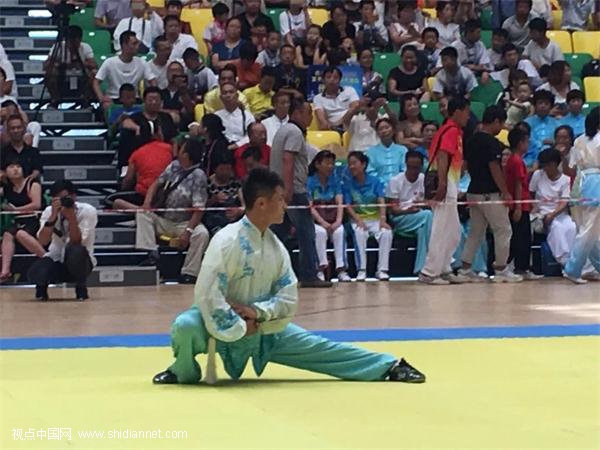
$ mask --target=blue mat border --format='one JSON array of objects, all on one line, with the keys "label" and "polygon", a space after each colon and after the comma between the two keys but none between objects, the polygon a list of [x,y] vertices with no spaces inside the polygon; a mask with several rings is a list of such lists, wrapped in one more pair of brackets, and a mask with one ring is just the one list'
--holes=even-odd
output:
[{"label": "blue mat border", "polygon": [[[315,333],[333,340],[345,342],[408,341],[432,340],[471,339],[559,337],[580,336],[600,336],[600,324],[583,324],[581,325],[544,325],[522,326],[478,327],[446,328],[404,328],[382,329],[334,330],[315,331]],[[170,346],[170,338],[168,334],[144,334],[142,335],[115,335],[56,337],[32,337],[0,338],[0,350],[26,350],[92,348],[115,347],[145,347]]]}]

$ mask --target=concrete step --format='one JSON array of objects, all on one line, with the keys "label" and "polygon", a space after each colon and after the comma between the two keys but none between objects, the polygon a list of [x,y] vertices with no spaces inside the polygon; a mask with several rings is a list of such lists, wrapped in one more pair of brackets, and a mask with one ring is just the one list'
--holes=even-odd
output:
[{"label": "concrete step", "polygon": [[29,30],[52,30],[57,28],[52,23],[51,18],[41,17],[13,16],[0,17],[0,25],[3,30],[17,29],[21,29],[25,28]]},{"label": "concrete step", "polygon": [[136,231],[135,227],[113,227],[109,228],[96,228],[96,243],[100,245],[102,244],[107,245],[124,245],[132,247],[135,245],[135,239]]},{"label": "concrete step", "polygon": [[62,166],[71,164],[75,162],[91,167],[101,165],[111,165],[114,159],[115,152],[110,150],[100,150],[80,151],[74,152],[70,150],[65,151],[55,150],[49,150],[45,151],[41,151],[42,164],[47,168],[51,166]]},{"label": "concrete step", "polygon": [[82,202],[87,203],[93,206],[97,209],[99,209],[103,207],[103,203],[102,202],[105,197],[106,196],[100,195],[82,195],[78,194],[78,201]]},{"label": "concrete step", "polygon": [[15,72],[17,78],[29,76],[32,77],[44,77],[43,61],[14,61],[13,65]]},{"label": "concrete step", "polygon": [[46,9],[46,7],[43,0],[2,0],[2,6],[26,6],[30,8],[33,7],[38,7],[41,9]]},{"label": "concrete step", "polygon": [[0,5],[0,16],[4,17],[11,16],[19,16],[26,17],[30,15],[30,11],[35,11],[35,14],[44,17],[51,17],[51,14],[48,10],[44,5],[34,6],[26,5],[22,5],[18,4],[18,0],[2,0],[2,2]]},{"label": "concrete step", "polygon": [[52,150],[69,151],[83,151],[102,150],[106,149],[106,140],[102,137],[79,137],[75,138],[69,137],[41,137],[39,147],[40,151]]},{"label": "concrete step", "polygon": [[55,41],[55,39],[50,39],[46,38],[36,39],[24,36],[26,37],[4,37],[0,38],[0,44],[2,44],[7,53],[12,52],[20,52],[32,50],[46,50],[48,53]]},{"label": "concrete step", "polygon": [[116,180],[117,172],[115,167],[111,165],[97,166],[86,166],[70,165],[68,166],[55,166],[45,167],[44,172],[44,182],[50,182],[62,179],[67,179],[72,181],[89,182],[95,181],[98,182],[112,182]]},{"label": "concrete step", "polygon": [[88,287],[117,286],[153,286],[159,284],[159,274],[155,267],[119,266],[113,267],[96,267],[88,279]]},{"label": "concrete step", "polygon": [[[46,110],[41,110],[37,115],[37,120],[41,123],[80,123],[95,122],[95,114],[91,111],[87,109],[71,110],[58,110],[48,109]],[[30,120],[34,120],[37,111],[27,110],[26,112]]]}]

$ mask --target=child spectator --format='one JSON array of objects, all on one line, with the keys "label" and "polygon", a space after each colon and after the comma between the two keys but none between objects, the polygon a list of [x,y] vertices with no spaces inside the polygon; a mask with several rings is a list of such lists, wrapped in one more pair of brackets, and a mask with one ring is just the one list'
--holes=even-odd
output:
[{"label": "child spectator", "polygon": [[268,110],[271,109],[272,103],[272,98],[274,95],[273,86],[274,88],[276,74],[275,69],[271,67],[263,67],[260,73],[260,82],[255,86],[248,88],[243,92],[247,100],[248,107],[253,115],[258,118]]},{"label": "child spectator", "polygon": [[422,53],[425,57],[427,61],[426,68],[426,72],[428,76],[434,76],[439,69],[439,65],[441,49],[439,47],[439,33],[437,29],[433,27],[428,27],[423,30],[422,39],[424,47]]},{"label": "child spectator", "polygon": [[549,91],[543,90],[539,90],[534,93],[533,100],[535,114],[524,121],[531,127],[531,135],[529,143],[529,148],[523,159],[529,168],[535,163],[543,145],[553,145],[553,137],[555,130],[559,124],[557,120],[549,115],[554,104],[554,96]]},{"label": "child spectator", "polygon": [[305,4],[305,0],[290,0],[288,10],[281,12],[279,19],[281,35],[286,44],[294,46],[301,45],[304,40],[305,40],[308,28],[311,23],[309,14]]},{"label": "child spectator", "polygon": [[504,46],[508,43],[508,33],[505,29],[499,28],[493,30],[492,37],[492,47],[489,49],[487,51],[490,62],[494,71],[499,71],[504,68],[503,55],[503,50]]},{"label": "child spectator", "polygon": [[446,47],[441,51],[442,69],[436,74],[434,84],[432,89],[433,97],[437,100],[442,97],[462,97],[469,98],[470,92],[478,86],[477,79],[471,70],[458,64],[458,53],[456,49],[452,47]]},{"label": "child spectator", "polygon": [[187,74],[188,88],[192,93],[196,95],[196,101],[202,103],[205,94],[212,89],[218,86],[218,81],[216,76],[212,70],[204,65],[200,58],[198,51],[192,48],[188,48],[183,54],[183,60],[187,69]]},{"label": "child spectator", "polygon": [[203,35],[203,39],[207,46],[209,56],[213,51],[213,46],[217,44],[225,41],[225,36],[226,24],[229,13],[229,9],[227,5],[219,2],[215,4],[212,8],[213,21],[206,26]]},{"label": "child spectator", "polygon": [[585,132],[585,117],[582,113],[582,109],[584,101],[584,95],[579,89],[573,89],[567,95],[567,109],[568,113],[560,120],[560,124],[570,126],[573,131],[574,137],[579,137]]},{"label": "child spectator", "polygon": [[241,91],[257,85],[260,81],[261,71],[261,66],[256,61],[258,54],[256,46],[248,42],[242,44],[240,51],[240,60],[238,66],[238,86]]},{"label": "child spectator", "polygon": [[524,120],[533,113],[533,107],[531,101],[531,89],[527,81],[522,81],[516,89],[516,100],[511,99],[507,100],[508,105],[507,112],[507,117],[506,126],[510,129],[518,123]]},{"label": "child spectator", "polygon": [[295,47],[296,56],[295,57],[295,64],[297,68],[306,69],[312,65],[324,65],[327,58],[327,50],[324,44],[321,35],[321,27],[317,25],[310,25],[307,33],[305,41],[303,41]]},{"label": "child spectator", "polygon": [[489,73],[492,68],[485,45],[481,41],[481,22],[477,19],[470,19],[465,23],[464,30],[464,37],[456,41],[452,45],[457,51],[459,64],[471,70],[472,72],[481,77],[481,82],[485,84],[489,78]]},{"label": "child spectator", "polygon": [[523,57],[529,59],[538,70],[545,65],[550,65],[556,61],[563,61],[564,57],[562,52],[557,44],[549,39],[546,34],[547,28],[547,24],[545,20],[540,18],[534,18],[529,24],[529,29],[530,41],[526,46],[523,52]]},{"label": "child spectator", "polygon": [[263,50],[259,52],[256,62],[263,66],[274,67],[278,66],[280,64],[280,60],[281,34],[276,31],[272,31],[268,33],[267,42],[267,46]]}]

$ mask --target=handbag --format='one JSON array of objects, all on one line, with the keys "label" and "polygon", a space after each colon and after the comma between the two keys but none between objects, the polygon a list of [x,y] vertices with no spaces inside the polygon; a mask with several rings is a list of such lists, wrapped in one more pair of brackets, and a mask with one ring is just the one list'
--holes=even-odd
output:
[{"label": "handbag", "polygon": [[197,164],[188,169],[186,172],[184,172],[178,180],[174,182],[168,181],[158,184],[156,191],[152,197],[150,205],[152,209],[163,209],[165,208],[168,197],[195,169],[200,166]]},{"label": "handbag", "polygon": [[429,163],[425,173],[424,180],[424,189],[425,191],[424,196],[426,200],[431,200],[435,195],[437,191],[439,182],[437,169],[432,169],[431,167],[434,162],[442,140],[443,135],[449,130],[455,127],[447,127],[440,136],[437,142],[437,145],[433,152]]}]

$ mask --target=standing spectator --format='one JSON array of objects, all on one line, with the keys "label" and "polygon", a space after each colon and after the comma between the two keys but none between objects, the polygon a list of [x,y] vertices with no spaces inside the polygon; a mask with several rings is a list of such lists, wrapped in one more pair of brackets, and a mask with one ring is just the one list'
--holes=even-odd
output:
[{"label": "standing spectator", "polygon": [[421,34],[422,30],[420,25],[415,22],[415,2],[407,1],[398,4],[398,21],[391,24],[388,27],[390,39],[394,46],[394,51],[399,51],[406,45],[410,45],[417,47],[421,45]]},{"label": "standing spectator", "polygon": [[168,86],[167,69],[168,64],[171,60],[172,48],[173,48],[171,43],[163,34],[154,40],[154,48],[155,56],[150,60],[145,63],[149,72],[153,74],[156,81],[156,85],[160,89],[164,89]]},{"label": "standing spectator", "polygon": [[318,123],[321,130],[337,130],[341,131],[345,126],[345,122],[351,117],[350,113],[350,109],[356,107],[359,99],[357,94],[353,87],[341,87],[340,84],[342,76],[340,69],[330,66],[323,71],[324,87],[323,92],[315,96],[313,102]]},{"label": "standing spectator", "polygon": [[600,6],[596,0],[559,0],[559,3],[562,10],[562,21],[560,25],[560,29],[571,31],[584,31],[588,29],[588,21],[594,9],[595,2],[598,10]]},{"label": "standing spectator", "polygon": [[564,61],[564,56],[559,46],[548,38],[546,34],[547,30],[547,25],[545,20],[540,18],[536,18],[531,20],[529,27],[530,42],[525,47],[523,53],[523,57],[529,59],[539,72],[541,66],[550,65],[556,61]]},{"label": "standing spectator", "polygon": [[537,159],[539,153],[544,145],[552,145],[554,133],[559,124],[557,120],[549,115],[554,105],[554,98],[553,94],[545,90],[537,90],[533,97],[533,102],[535,114],[529,117],[524,121],[531,127],[531,137],[529,143],[529,150],[523,158],[528,167],[531,167]]},{"label": "standing spectator", "polygon": [[574,135],[574,137],[580,137],[585,131],[585,117],[582,113],[582,109],[584,101],[583,93],[577,89],[569,91],[566,98],[567,102],[567,109],[568,113],[560,120],[560,125],[567,125],[571,127]]},{"label": "standing spectator", "polygon": [[290,95],[299,95],[304,96],[307,88],[306,83],[306,71],[298,68],[294,66],[295,52],[294,47],[287,45],[283,45],[280,52],[280,57],[281,63],[276,67],[277,72],[276,76],[275,91],[279,91],[283,89],[284,92]]},{"label": "standing spectator", "polygon": [[526,279],[535,278],[530,269],[531,241],[531,229],[530,218],[531,204],[526,202],[530,199],[527,168],[523,159],[529,145],[529,134],[518,125],[509,132],[508,138],[512,153],[506,164],[505,173],[507,188],[515,203],[510,206],[510,215],[512,230],[509,261],[513,261],[515,273],[521,275]]},{"label": "standing spectator", "polygon": [[509,42],[515,45],[520,53],[530,41],[529,26],[530,22],[534,17],[531,12],[532,4],[532,0],[516,0],[515,7],[515,15],[510,17],[503,22],[502,27],[503,29],[507,30],[509,37]]},{"label": "standing spectator", "polygon": [[448,106],[449,117],[434,137],[430,150],[430,170],[437,171],[437,187],[433,200],[437,202],[433,209],[433,215],[431,239],[424,267],[419,276],[419,281],[429,284],[446,285],[452,282],[464,282],[464,277],[453,275],[449,272],[452,256],[460,240],[461,228],[456,204],[458,193],[458,183],[460,179],[463,162],[463,155],[462,128],[467,125],[470,114],[469,101],[462,97],[456,97],[449,101]]},{"label": "standing spectator", "polygon": [[181,59],[185,51],[189,48],[196,50],[198,50],[198,46],[195,38],[191,35],[182,33],[181,28],[181,21],[178,16],[167,16],[164,20],[165,36],[172,45],[171,59]]},{"label": "standing spectator", "polygon": [[0,164],[1,176],[10,161],[18,161],[25,177],[30,177],[34,179],[39,178],[43,171],[40,155],[38,149],[26,144],[24,139],[26,130],[22,116],[16,114],[11,116],[6,120],[5,125],[9,139],[7,143],[1,146],[1,151]]},{"label": "standing spectator", "polygon": [[229,13],[229,9],[226,4],[219,2],[212,6],[213,21],[206,26],[203,35],[203,39],[207,47],[209,55],[213,53],[213,46],[217,44],[225,41],[226,31],[226,25]]},{"label": "standing spectator", "polygon": [[[93,84],[94,91],[97,97],[106,111],[118,96],[120,87],[124,83],[132,84],[136,89],[137,95],[140,81],[146,80],[151,87],[156,85],[156,77],[140,57],[136,56],[139,45],[138,39],[132,31],[125,31],[120,35],[121,49],[121,53],[105,60],[96,74]],[[107,87],[105,95],[102,91],[100,83],[106,81]]]},{"label": "standing spectator", "polygon": [[[279,129],[274,137],[269,167],[283,178],[285,189],[285,199],[288,205],[308,207],[309,203],[306,185],[308,171],[309,159],[307,144],[305,138],[306,129],[312,121],[312,109],[309,103],[300,98],[296,98],[291,101],[289,116],[291,121]],[[331,287],[331,283],[319,280],[317,276],[317,258],[315,244],[315,231],[311,214],[308,209],[293,208],[287,210],[286,214],[289,220],[294,226],[300,251],[299,276],[303,287]],[[286,240],[286,228],[283,224],[273,229],[282,241]]]},{"label": "standing spectator", "polygon": [[362,0],[360,4],[361,20],[360,22],[356,24],[356,47],[368,47],[377,50],[382,50],[388,45],[388,32],[382,21],[377,20],[375,13],[375,5],[373,0]]},{"label": "standing spectator", "polygon": [[388,79],[388,98],[391,100],[399,100],[403,95],[411,94],[420,98],[424,96],[423,101],[428,101],[428,89],[425,68],[418,65],[417,56],[417,49],[411,45],[405,45],[401,51],[402,60],[400,66],[395,68],[390,71]]},{"label": "standing spectator", "polygon": [[367,149],[366,153],[369,158],[368,173],[379,179],[383,186],[387,185],[390,179],[399,173],[405,171],[405,157],[408,150],[405,146],[394,143],[394,127],[392,122],[388,117],[377,120],[375,128],[381,143]]},{"label": "standing spectator", "polygon": [[310,17],[304,0],[290,0],[289,5],[289,9],[280,13],[279,19],[281,36],[286,44],[294,46],[305,40],[308,29],[311,23]]},{"label": "standing spectator", "polygon": [[275,68],[281,63],[280,59],[281,37],[280,33],[276,31],[272,31],[268,33],[267,40],[267,44],[266,48],[259,52],[256,62],[263,66],[271,67]]},{"label": "standing spectator", "polygon": [[247,173],[243,157],[245,151],[250,147],[259,148],[261,156],[260,163],[267,168],[269,165],[271,151],[271,147],[267,143],[267,131],[263,123],[256,122],[248,125],[248,134],[249,142],[235,149],[234,154],[234,168],[235,176],[240,180],[246,177]]},{"label": "standing spectator", "polygon": [[406,171],[395,176],[391,179],[387,187],[386,196],[392,204],[390,208],[391,223],[395,233],[400,235],[417,234],[417,247],[413,273],[417,274],[421,271],[424,265],[429,246],[432,222],[432,211],[414,204],[424,202],[424,174],[422,173],[424,158],[420,152],[410,151],[406,155]]},{"label": "standing spectator", "polygon": [[244,92],[248,102],[250,112],[256,117],[259,117],[271,108],[274,94],[273,88],[275,83],[276,73],[275,69],[271,67],[265,66],[259,71],[260,75],[260,82],[255,86],[247,88]]},{"label": "standing spectator", "polygon": [[576,83],[571,80],[571,69],[568,63],[564,61],[557,61],[551,64],[548,74],[548,81],[540,86],[537,90],[546,90],[552,93],[555,99],[555,108],[552,115],[564,115],[567,108],[567,97],[569,92],[580,88]]},{"label": "standing spectator", "polygon": [[[221,100],[221,87],[225,84],[234,84],[237,88],[237,70],[236,66],[232,64],[228,64],[220,71],[218,79],[218,86],[207,92],[204,97],[204,108],[206,113],[213,113],[223,108],[223,104]],[[244,94],[237,89],[239,103],[240,102],[244,107],[248,107],[247,100]]]},{"label": "standing spectator", "polygon": [[481,82],[484,83],[489,79],[489,72],[491,72],[492,66],[488,53],[481,39],[481,21],[478,19],[468,19],[464,26],[464,37],[456,41],[451,45],[458,51],[458,60],[460,65],[469,69],[478,76],[481,76]]},{"label": "standing spectator", "polygon": [[451,97],[462,97],[469,98],[470,92],[478,86],[477,79],[471,70],[458,64],[458,53],[456,49],[452,47],[446,47],[441,51],[442,69],[436,74],[432,92],[434,99],[439,100],[442,96]]},{"label": "standing spectator", "polygon": [[240,51],[240,60],[237,65],[238,69],[238,86],[241,91],[257,85],[261,80],[261,66],[256,61],[258,53],[257,49],[252,43],[246,42],[242,44]]},{"label": "standing spectator", "polygon": [[[150,251],[149,258],[144,264],[155,265],[159,258],[155,236],[164,234],[176,239],[181,250],[188,250],[181,272],[180,282],[186,284],[194,284],[199,271],[204,252],[208,244],[210,234],[202,223],[203,211],[197,210],[193,212],[181,211],[166,211],[159,214],[151,212],[141,212],[136,214],[136,248]],[[143,205],[143,209],[150,209],[153,197],[159,189],[163,189],[166,184],[175,184],[175,188],[170,190],[165,200],[164,208],[170,209],[191,208],[205,208],[207,199],[207,177],[199,167],[203,149],[197,141],[189,140],[179,150],[178,158],[170,164],[154,183],[149,188]]]},{"label": "standing spectator", "polygon": [[306,35],[306,39],[300,42],[295,48],[296,55],[295,58],[295,66],[301,69],[307,69],[312,65],[324,65],[327,58],[327,50],[324,44],[321,35],[321,27],[317,25],[310,25]]},{"label": "standing spectator", "polygon": [[220,117],[225,128],[225,136],[229,141],[237,146],[242,145],[248,141],[247,130],[248,126],[256,121],[254,116],[244,108],[240,106],[238,99],[236,86],[232,84],[225,84],[221,86],[221,98],[224,108],[214,113]]},{"label": "standing spectator", "polygon": [[241,23],[239,18],[233,17],[228,20],[226,24],[226,32],[224,41],[214,44],[212,49],[211,58],[213,68],[218,72],[223,69],[226,65],[239,63],[241,46],[243,42],[241,38]]},{"label": "standing spectator", "polygon": [[66,282],[75,282],[76,300],[84,300],[89,298],[87,288],[87,278],[96,264],[94,254],[95,230],[97,223],[97,211],[93,206],[85,203],[78,202],[75,187],[71,181],[65,180],[58,180],[51,186],[50,191],[52,202],[42,213],[38,235],[38,241],[44,247],[48,246],[48,252],[31,266],[28,272],[28,279],[36,285],[35,297],[39,300],[49,300],[47,289],[49,283]]},{"label": "standing spectator", "polygon": [[472,271],[473,260],[489,226],[493,232],[495,245],[494,282],[522,282],[522,277],[516,275],[506,266],[509,255],[509,245],[512,233],[507,205],[500,203],[484,203],[489,201],[496,202],[503,200],[509,202],[513,199],[508,190],[504,174],[501,167],[502,149],[500,142],[494,137],[503,129],[506,118],[506,112],[499,106],[491,106],[486,109],[483,116],[481,131],[477,132],[467,141],[465,149],[465,158],[471,178],[467,194],[467,201],[474,202],[469,208],[470,222],[470,229],[462,255],[462,268],[458,273],[472,282],[480,282],[484,280]]},{"label": "standing spectator", "polygon": [[453,42],[460,39],[460,26],[456,23],[453,22],[456,10],[454,1],[444,1],[438,0],[436,4],[437,20],[430,21],[429,26],[434,28],[438,31],[439,37],[439,42],[442,47],[451,46]]},{"label": "standing spectator", "polygon": [[267,24],[267,32],[275,30],[275,28],[271,18],[264,14],[260,10],[260,0],[244,0],[245,12],[237,16],[236,16],[241,25],[241,38],[250,42],[253,27],[258,18],[260,17],[262,22]]},{"label": "standing spectator", "polygon": [[[352,221],[358,270],[356,281],[366,281],[367,257],[366,253],[368,237],[374,236],[379,245],[379,253],[376,277],[382,281],[389,280],[389,257],[391,250],[393,235],[390,226],[387,222],[386,213],[384,185],[377,177],[367,174],[367,169],[369,162],[368,156],[361,152],[353,151],[348,156],[348,168],[351,176],[344,184],[344,200],[347,205],[347,211]],[[377,204],[380,206],[361,206]]]},{"label": "standing spectator", "polygon": [[342,188],[341,182],[334,174],[336,155],[327,150],[323,150],[316,155],[309,167],[309,176],[307,181],[310,209],[314,222],[316,238],[316,248],[319,265],[318,279],[325,280],[325,272],[329,265],[326,252],[328,237],[332,240],[334,246],[335,264],[338,281],[343,282],[351,281],[346,269],[346,254],[344,227],[342,223],[344,212]]},{"label": "standing spectator", "polygon": [[216,76],[212,70],[206,66],[204,64],[200,58],[198,51],[192,48],[188,48],[183,54],[183,60],[187,69],[187,75],[188,89],[196,96],[196,102],[201,103],[203,100],[206,93],[218,86],[218,81]]},{"label": "standing spectator", "polygon": [[290,96],[283,92],[277,92],[272,98],[272,103],[274,110],[274,112],[272,116],[266,119],[261,122],[265,127],[267,131],[267,145],[271,146],[275,135],[278,130],[289,121]]},{"label": "standing spectator", "polygon": [[355,39],[356,28],[348,21],[348,17],[342,3],[340,2],[335,2],[331,4],[331,20],[325,23],[323,26],[322,34],[326,45],[329,50],[340,46],[343,38],[349,37]]},{"label": "standing spectator", "polygon": [[123,45],[121,38],[122,34],[127,31],[133,32],[139,43],[139,53],[149,53],[153,40],[164,33],[163,19],[155,12],[152,9],[145,0],[131,0],[131,16],[120,20],[113,33],[113,44],[116,51],[120,51]]},{"label": "standing spectator", "polygon": [[488,57],[490,61],[491,67],[493,71],[501,71],[504,67],[503,54],[503,50],[505,46],[508,42],[508,34],[507,30],[501,28],[493,29],[492,36],[492,46],[487,51]]},{"label": "standing spectator", "polygon": [[132,13],[130,0],[97,0],[96,4],[94,18],[95,16],[95,25],[97,29],[105,29],[112,34],[117,25],[122,19],[129,18]]}]

